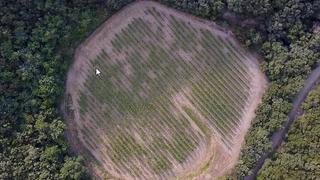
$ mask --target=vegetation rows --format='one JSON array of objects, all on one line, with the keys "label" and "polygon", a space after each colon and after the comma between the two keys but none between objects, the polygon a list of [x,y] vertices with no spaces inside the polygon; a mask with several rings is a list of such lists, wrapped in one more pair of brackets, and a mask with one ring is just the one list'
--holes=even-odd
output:
[{"label": "vegetation rows", "polygon": [[80,157],[75,156],[68,152],[69,146],[66,141],[64,135],[65,124],[59,111],[67,69],[72,60],[73,51],[79,42],[83,39],[105,19],[129,1],[122,1],[106,2],[104,5],[81,1],[31,1],[9,0],[0,2],[0,179],[89,179]]},{"label": "vegetation rows", "polygon": [[[66,69],[72,60],[73,49],[80,41],[84,39],[86,34],[93,31],[101,22],[113,12],[131,1],[98,1],[94,0],[48,1],[8,1],[0,1],[1,14],[0,33],[0,130],[0,179],[77,179],[84,178],[84,169],[79,159],[70,156],[63,135],[64,123],[58,113],[58,102],[63,90]],[[307,1],[286,0],[268,1],[246,0],[218,0],[212,1],[200,0],[196,1],[192,0],[177,1],[173,0],[160,0],[170,6],[199,16],[220,21],[222,25],[234,27],[238,31],[237,37],[242,38],[244,43],[257,50],[265,60],[263,67],[269,78],[271,84],[257,113],[254,124],[249,133],[236,171],[235,177],[240,179],[247,175],[263,151],[269,148],[271,135],[285,120],[294,96],[301,86],[304,78],[310,71],[319,57],[319,31],[314,31],[315,24],[319,21],[319,1],[315,0]],[[232,12],[238,18],[234,21],[223,17],[226,12]],[[306,180],[318,171],[310,168],[305,174]],[[273,175],[280,168],[269,166],[268,172]],[[251,27],[245,24],[247,19],[255,20]],[[303,154],[304,150],[297,148],[297,154]],[[296,130],[290,134],[295,134],[301,127],[295,125]],[[294,179],[299,179],[299,174],[291,174]],[[301,163],[302,168],[309,163]],[[272,159],[278,159],[277,155]],[[281,152],[288,150],[284,148]]]},{"label": "vegetation rows", "polygon": [[[269,87],[264,96],[262,103],[256,111],[257,116],[254,120],[251,128],[246,136],[246,140],[237,166],[229,178],[232,179],[242,179],[251,173],[251,169],[254,168],[257,161],[264,152],[271,149],[271,138],[273,133],[287,120],[287,116],[292,106],[293,99],[302,86],[305,78],[316,65],[320,58],[320,37],[319,24],[320,18],[319,14],[320,4],[318,0],[304,1],[287,0],[273,1],[240,0],[196,1],[190,0],[184,1],[164,0],[163,2],[171,6],[208,19],[214,19],[221,24],[227,27],[231,27],[236,34],[237,38],[241,39],[244,44],[261,55],[263,60],[262,67],[270,82]],[[301,171],[303,171],[305,179],[312,179],[320,167],[304,170],[310,163],[301,163]],[[268,173],[271,175],[281,173],[278,167],[268,163]],[[300,148],[296,155],[301,157],[306,153]],[[300,174],[292,174],[291,179],[301,179]],[[304,162],[310,162],[309,159]],[[279,176],[275,176],[275,180]],[[270,175],[268,178],[272,179]]]},{"label": "vegetation rows", "polygon": [[[239,123],[248,100],[252,75],[247,66],[248,59],[241,50],[235,49],[233,41],[224,36],[218,35],[207,29],[200,28],[191,23],[159,10],[153,7],[146,9],[142,17],[133,17],[127,25],[114,35],[110,42],[112,49],[105,47],[101,47],[101,52],[96,57],[87,62],[88,70],[97,68],[103,73],[98,77],[90,71],[85,71],[80,75],[88,78],[82,88],[78,102],[81,109],[81,136],[96,159],[121,175],[126,174],[132,177],[146,178],[155,177],[166,177],[173,174],[177,163],[186,166],[197,158],[197,148],[208,145],[213,132],[220,136],[227,149],[232,147]],[[196,131],[190,123],[190,119],[201,131]]]}]

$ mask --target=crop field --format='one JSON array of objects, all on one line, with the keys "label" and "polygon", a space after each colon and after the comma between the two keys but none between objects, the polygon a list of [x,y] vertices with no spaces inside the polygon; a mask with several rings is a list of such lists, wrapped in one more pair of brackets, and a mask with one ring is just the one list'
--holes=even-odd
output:
[{"label": "crop field", "polygon": [[[188,15],[176,11],[154,2],[140,1],[130,5],[113,16],[76,49],[75,62],[68,74],[67,87],[67,94],[72,98],[68,106],[74,113],[73,118],[69,118],[69,125],[77,131],[74,135],[86,152],[83,156],[94,165],[101,168],[105,177],[109,178],[132,179],[159,179],[205,177],[210,179],[218,176],[230,169],[236,160],[245,134],[254,115],[254,110],[261,98],[266,82],[262,75],[254,58],[240,46],[233,38],[231,34],[215,25]],[[94,74],[96,69],[100,71],[99,75]]]}]

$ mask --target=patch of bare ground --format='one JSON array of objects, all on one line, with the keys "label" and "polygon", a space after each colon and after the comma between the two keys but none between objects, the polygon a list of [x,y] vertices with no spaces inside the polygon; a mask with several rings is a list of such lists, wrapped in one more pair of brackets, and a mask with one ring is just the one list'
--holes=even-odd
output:
[{"label": "patch of bare ground", "polygon": [[[246,54],[249,58],[247,62],[250,70],[253,76],[251,83],[250,96],[248,105],[245,108],[240,122],[242,122],[238,128],[237,136],[233,140],[234,143],[231,149],[228,149],[222,142],[219,138],[220,134],[214,132],[210,138],[210,141],[206,151],[200,150],[204,153],[199,157],[200,161],[196,162],[191,166],[186,168],[186,170],[183,174],[179,179],[200,179],[198,180],[206,179],[210,180],[219,178],[227,173],[234,167],[237,162],[245,135],[249,129],[251,121],[255,116],[255,110],[258,105],[261,101],[264,92],[267,86],[267,81],[265,75],[260,72],[258,62],[254,57],[252,57],[248,54]],[[188,117],[185,113],[181,108],[183,106],[189,107],[200,117],[201,121],[206,124],[206,120],[188,100],[183,94],[191,91],[187,88],[183,93],[174,95],[174,101],[181,112],[183,114]],[[196,124],[189,118],[188,118],[193,128],[200,132],[204,135]]]},{"label": "patch of bare ground", "polygon": [[[259,67],[257,59],[247,54],[248,60],[248,66],[252,74],[252,79],[250,85],[251,85],[250,92],[249,102],[245,108],[243,112],[241,123],[238,129],[238,135],[236,139],[234,140],[234,144],[235,148],[233,148],[232,153],[232,154],[239,155],[240,153],[240,148],[242,144],[244,141],[245,135],[250,127],[251,123],[251,120],[254,119],[255,115],[255,110],[260,103],[261,103],[263,94],[264,93],[266,88],[267,88],[267,80],[265,76],[259,69]],[[238,156],[234,156],[232,161],[236,162]]]},{"label": "patch of bare ground", "polygon": [[68,127],[65,132],[65,136],[71,146],[71,151],[78,154],[83,155],[84,159],[85,157],[86,164],[92,177],[99,179],[110,176],[103,170],[103,166],[99,166],[98,164],[94,163],[93,157],[91,157],[88,149],[84,146],[83,145],[82,138],[79,132],[79,125],[75,124],[74,125],[75,115],[76,115],[74,109],[75,107],[72,99],[70,94],[65,94],[66,98],[63,102],[61,106],[61,109],[65,119],[67,120],[67,127]]},{"label": "patch of bare ground", "polygon": [[209,134],[207,134],[201,130],[199,126],[194,122],[184,110],[183,107],[187,107],[193,110],[194,114],[195,112],[205,126],[207,122],[206,119],[201,116],[201,114],[188,99],[185,95],[185,94],[189,94],[191,93],[190,89],[187,87],[180,92],[174,95],[172,100],[175,105],[175,107],[178,112],[177,114],[181,114],[188,119],[188,120],[191,125],[192,129],[193,129],[200,133],[206,139],[200,145],[193,153],[187,161],[191,161],[193,163],[188,163],[184,168],[179,174],[182,176],[177,178],[182,178],[184,177],[191,172],[197,171],[197,169],[201,169],[209,163],[212,159],[215,153],[215,145],[216,145],[215,141],[215,136],[206,137]]},{"label": "patch of bare ground", "polygon": [[[250,127],[251,123],[255,116],[255,111],[257,107],[262,101],[262,97],[267,87],[267,80],[265,75],[261,72],[259,68],[259,64],[257,58],[247,53],[241,46],[236,47],[242,50],[243,55],[247,57],[247,64],[252,75],[250,94],[247,105],[244,109],[240,122],[241,122],[237,130],[237,136],[233,138],[233,144],[230,150],[220,141],[215,147],[216,153],[215,157],[210,165],[207,169],[207,171],[202,171],[199,176],[191,179],[206,179],[210,180],[212,179],[216,179],[225,175],[230,172],[237,162],[240,154],[241,148],[244,142],[245,135]],[[239,43],[235,43],[236,46]]]},{"label": "patch of bare ground", "polygon": [[[101,51],[102,46],[110,58],[105,60],[107,64],[114,64],[118,63],[115,59],[120,59],[125,60],[125,57],[115,53],[110,40],[135,17],[143,16],[144,12],[143,10],[149,7],[156,7],[163,14],[171,15],[189,22],[193,26],[210,30],[222,37],[230,39],[234,38],[231,32],[218,26],[214,23],[168,8],[166,6],[150,1],[137,1],[127,6],[111,17],[77,48],[75,54],[75,60],[68,73],[65,96],[66,100],[61,107],[68,126],[66,133],[67,138],[73,150],[77,153],[90,157],[88,151],[97,159],[101,160],[98,165],[87,158],[90,171],[96,179],[135,179],[131,176],[126,174],[120,174],[121,170],[111,160],[106,158],[100,151],[105,151],[104,147],[98,147],[92,150],[82,145],[86,143],[79,129],[87,122],[80,121],[80,106],[78,102],[80,96],[79,92],[84,85],[87,77],[83,76],[84,72],[95,72],[87,64],[90,60],[94,59]],[[260,72],[257,60],[244,52],[244,56],[248,57],[247,61],[250,72],[252,76],[250,95],[247,105],[243,111],[241,123],[237,130],[237,136],[234,137],[231,149],[226,148],[222,142],[218,133],[211,129],[210,136],[206,138],[208,142],[202,141],[189,157],[183,167],[177,163],[173,163],[176,166],[174,175],[180,179],[215,179],[223,175],[233,168],[238,158],[245,135],[255,114],[255,110],[261,100],[264,91],[267,85],[264,75]],[[208,136],[188,115],[183,109],[184,106],[192,109],[205,126],[208,122],[188,99],[186,95],[191,91],[186,86],[180,93],[174,95],[172,100],[175,105],[175,111],[187,118],[191,125],[192,129],[198,132],[204,137]],[[125,73],[126,77],[130,77],[134,72],[128,62],[124,62],[123,70]],[[169,22],[166,22],[163,35],[171,41],[172,35],[167,32]],[[129,79],[125,77],[122,81],[123,86],[130,89],[130,83]],[[137,132],[133,134],[140,144],[144,144],[143,139]],[[185,57],[185,61],[192,61],[187,53],[180,51],[179,55]],[[151,71],[147,74],[153,79],[157,79],[157,75]],[[145,98],[149,95],[142,91],[140,96]],[[101,141],[108,141],[108,138],[99,137]],[[146,168],[146,173],[150,174],[149,170]],[[151,18],[149,22],[156,20]],[[166,135],[170,138],[170,132]],[[239,44],[237,48],[242,49]],[[101,131],[101,129],[96,129],[96,131]]]},{"label": "patch of bare ground", "polygon": [[216,179],[211,176],[212,173],[216,177],[220,177],[230,172],[237,162],[240,154],[241,148],[244,142],[245,135],[250,127],[251,123],[255,116],[255,111],[257,107],[262,101],[262,97],[267,87],[267,80],[264,74],[259,70],[259,66],[258,62],[256,58],[247,54],[246,54],[248,58],[247,62],[253,78],[252,78],[251,82],[250,95],[247,106],[244,108],[242,116],[240,122],[241,122],[238,128],[237,136],[233,138],[233,145],[230,150],[224,150],[220,152],[222,156],[218,158],[223,158],[223,157],[227,151],[231,154],[223,159],[217,159],[216,158],[216,162],[223,163],[219,168],[217,166],[211,170],[213,171],[207,173],[207,175],[204,175],[205,179]]}]

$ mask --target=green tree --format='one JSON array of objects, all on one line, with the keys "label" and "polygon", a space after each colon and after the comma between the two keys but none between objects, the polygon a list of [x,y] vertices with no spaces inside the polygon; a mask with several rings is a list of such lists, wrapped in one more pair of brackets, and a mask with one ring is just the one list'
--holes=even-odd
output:
[{"label": "green tree", "polygon": [[65,162],[61,170],[60,171],[60,178],[63,179],[86,179],[86,172],[82,165],[82,159],[78,157],[79,158],[69,158],[69,157],[65,159]]}]

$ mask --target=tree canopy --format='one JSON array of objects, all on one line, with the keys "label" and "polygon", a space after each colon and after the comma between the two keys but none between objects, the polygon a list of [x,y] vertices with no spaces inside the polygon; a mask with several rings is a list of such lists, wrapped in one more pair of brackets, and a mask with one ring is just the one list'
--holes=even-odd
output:
[{"label": "tree canopy", "polygon": [[[81,41],[104,20],[131,0],[113,0],[109,1],[95,0],[61,0],[57,1],[13,0],[0,1],[0,179],[83,179],[87,177],[82,158],[70,154],[64,135],[65,124],[59,112],[59,104],[63,94],[67,68],[71,64],[74,48]],[[298,91],[302,86],[305,78],[315,66],[320,57],[320,0],[278,0],[274,1],[266,0],[161,0],[161,2],[170,6],[208,19],[215,20],[224,26],[233,28],[238,38],[248,47],[259,52],[264,60],[261,66],[268,77],[270,84],[257,111],[250,130],[246,137],[245,144],[242,150],[239,162],[234,172],[230,177],[242,178],[248,174],[264,151],[271,149],[271,135],[285,121],[292,105],[292,101]],[[316,123],[319,111],[317,99],[319,92],[318,88],[308,99],[304,105],[305,115],[298,120],[286,139],[287,143],[273,156],[267,162],[260,174],[260,178],[292,178],[303,177],[308,180],[319,176],[319,159],[316,153],[319,148],[319,136],[311,136],[320,133]],[[227,12],[241,18],[231,22],[223,16]],[[253,22],[246,25],[247,19]],[[307,138],[311,143],[303,142]]]}]

